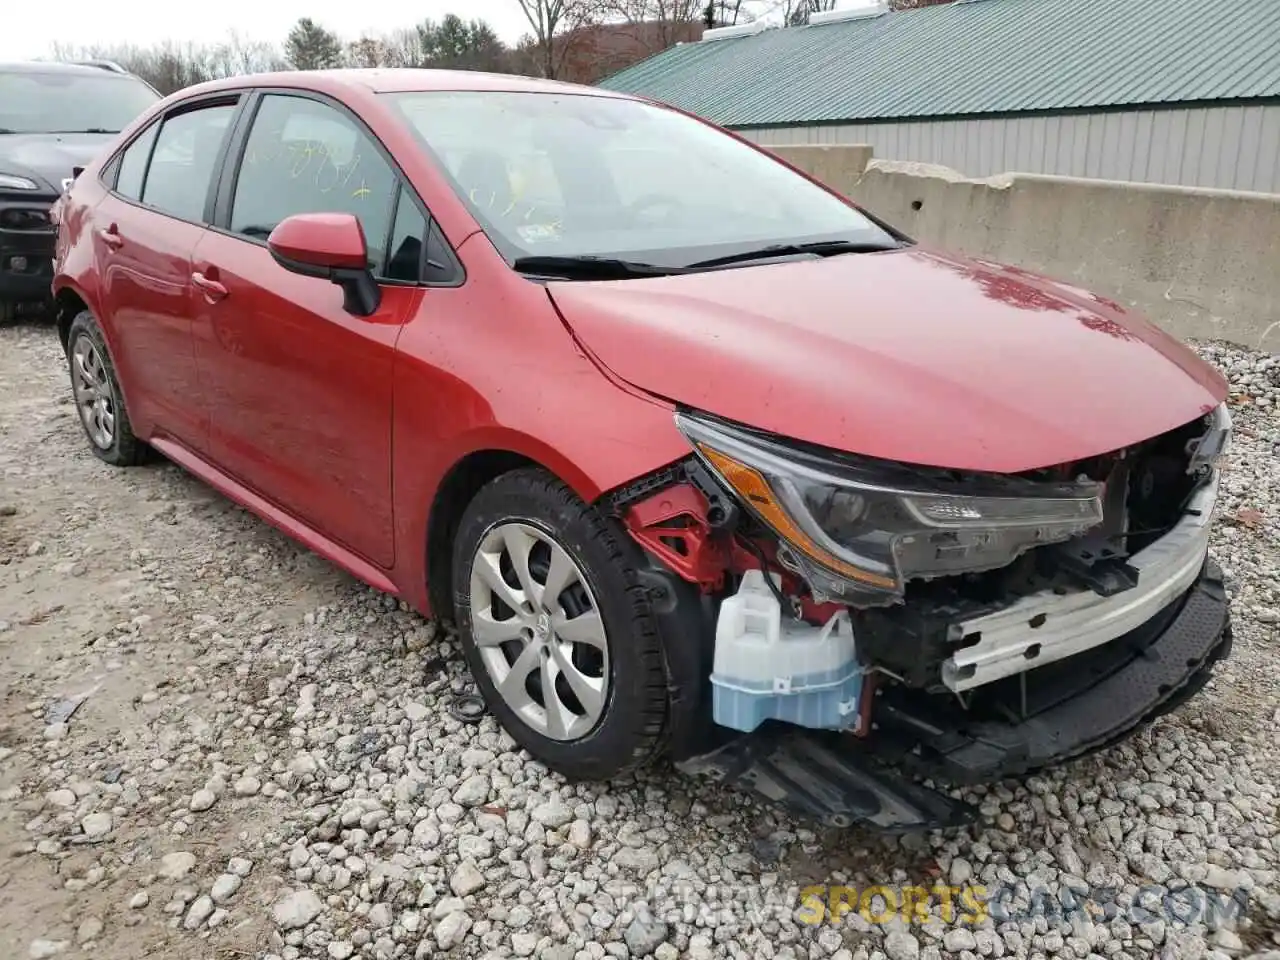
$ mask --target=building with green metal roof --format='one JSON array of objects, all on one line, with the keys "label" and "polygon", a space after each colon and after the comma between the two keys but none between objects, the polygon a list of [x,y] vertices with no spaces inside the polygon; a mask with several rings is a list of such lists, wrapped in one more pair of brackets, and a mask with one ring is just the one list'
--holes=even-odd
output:
[{"label": "building with green metal roof", "polygon": [[807,26],[773,27],[758,25],[708,33],[703,41],[675,46],[602,82],[606,88],[648,96],[689,110],[767,145],[871,143],[877,157],[937,163],[977,177],[1013,171],[1280,192],[1280,0],[959,0],[950,4],[894,13],[873,5],[816,16]]}]

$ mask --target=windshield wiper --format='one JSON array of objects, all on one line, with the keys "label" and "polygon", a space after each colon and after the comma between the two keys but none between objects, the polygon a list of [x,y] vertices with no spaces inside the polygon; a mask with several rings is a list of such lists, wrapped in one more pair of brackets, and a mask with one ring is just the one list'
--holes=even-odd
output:
[{"label": "windshield wiper", "polygon": [[833,240],[802,243],[780,243],[687,264],[686,269],[707,268],[770,258],[809,254],[826,257],[840,254],[878,252],[898,249],[902,246],[898,242]]},{"label": "windshield wiper", "polygon": [[512,266],[516,271],[527,274],[563,276],[571,278],[582,277],[601,279],[663,276],[687,272],[684,268],[663,266],[649,263],[595,256],[563,256],[540,255],[519,257],[513,261]]},{"label": "windshield wiper", "polygon": [[90,128],[57,130],[46,131],[50,134],[116,134],[121,131],[97,127]]}]

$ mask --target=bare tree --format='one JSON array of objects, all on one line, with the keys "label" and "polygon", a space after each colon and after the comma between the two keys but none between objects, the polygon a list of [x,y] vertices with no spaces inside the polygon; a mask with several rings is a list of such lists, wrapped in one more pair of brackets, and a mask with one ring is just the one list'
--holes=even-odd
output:
[{"label": "bare tree", "polygon": [[130,45],[92,45],[84,47],[55,43],[51,51],[53,59],[67,61],[101,59],[118,63],[131,73],[146,81],[164,95],[224,75],[217,70],[218,56],[213,48],[190,43],[180,44],[171,41],[147,48]]},{"label": "bare tree", "polygon": [[748,23],[756,19],[752,4],[746,0],[708,0],[703,7],[702,18],[705,28],[710,29]]},{"label": "bare tree", "polygon": [[[294,25],[281,50],[270,44],[252,40],[234,31],[222,42],[207,44],[167,42],[146,47],[129,44],[81,46],[55,42],[50,55],[57,60],[111,59],[166,94],[209,80],[236,75],[297,68],[316,68],[342,65],[412,67],[425,65],[534,74],[546,72],[546,49],[531,38],[514,49],[507,48],[488,24],[478,19],[466,22],[453,15],[434,25],[430,20],[417,27],[399,29],[384,35],[366,35],[348,44],[305,17]],[[559,8],[554,19],[552,71],[556,71],[574,42],[571,32],[585,22],[578,11],[587,9],[587,0],[555,0]]]},{"label": "bare tree", "polygon": [[808,24],[811,14],[829,11],[835,9],[836,0],[783,0],[780,10],[783,24],[789,26],[798,26]]},{"label": "bare tree", "polygon": [[390,51],[383,39],[366,35],[348,44],[346,59],[349,66],[367,68],[381,67],[389,65],[390,59]]},{"label": "bare tree", "polygon": [[420,34],[417,28],[399,28],[382,38],[387,58],[387,65],[393,67],[418,67],[426,65]]},{"label": "bare tree", "polygon": [[637,48],[636,53],[642,56],[658,52],[676,44],[691,39],[691,29],[701,21],[705,0],[601,0],[600,12],[606,20],[630,25],[629,35]]},{"label": "bare tree", "polygon": [[585,28],[600,21],[599,0],[517,0],[531,27],[533,46],[537,49],[540,72],[545,78],[553,79],[558,76],[561,66]]},{"label": "bare tree", "polygon": [[212,69],[215,76],[224,77],[289,69],[288,64],[274,46],[264,42],[251,40],[232,29],[225,40],[212,47]]}]

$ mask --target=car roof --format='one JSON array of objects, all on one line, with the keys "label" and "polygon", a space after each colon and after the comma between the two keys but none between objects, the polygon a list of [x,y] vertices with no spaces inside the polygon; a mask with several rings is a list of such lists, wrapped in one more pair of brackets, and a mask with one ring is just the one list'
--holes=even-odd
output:
[{"label": "car roof", "polygon": [[80,74],[114,78],[131,76],[132,75],[96,65],[50,61],[29,61],[7,62],[0,61],[0,74],[8,73],[51,74]]},{"label": "car roof", "polygon": [[349,90],[371,91],[375,93],[435,91],[472,91],[566,93],[620,99],[641,99],[598,88],[523,76],[473,71],[407,68],[344,68],[331,70],[293,71],[242,75],[208,82],[181,92],[189,93],[253,87],[301,88],[333,93]]}]

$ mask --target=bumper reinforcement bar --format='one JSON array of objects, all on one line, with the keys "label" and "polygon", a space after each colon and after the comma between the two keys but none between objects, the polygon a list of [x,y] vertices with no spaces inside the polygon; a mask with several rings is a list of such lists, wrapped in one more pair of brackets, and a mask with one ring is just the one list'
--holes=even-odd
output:
[{"label": "bumper reinforcement bar", "polygon": [[[919,774],[955,784],[974,783],[1021,775],[1076,758],[1113,744],[1146,723],[1181,705],[1209,681],[1214,665],[1229,654],[1232,641],[1228,600],[1219,567],[1208,559],[1189,590],[1148,623],[1099,648],[1028,673],[1030,708],[1021,719],[971,718],[900,690],[888,691],[877,705],[876,719],[887,742],[899,741],[901,764]],[[1017,677],[1002,682],[1015,685]]]},{"label": "bumper reinforcement bar", "polygon": [[1129,559],[1140,577],[1136,586],[1107,597],[1087,590],[1064,596],[1047,591],[1026,597],[1003,610],[971,619],[959,625],[959,633],[978,641],[960,650],[942,665],[943,682],[955,692],[963,692],[1014,674],[1076,655],[1111,641],[1141,626],[1181,595],[1197,580],[1208,548],[1210,518],[1216,501],[1219,479],[1217,474],[1194,494],[1181,521],[1170,532]]}]

